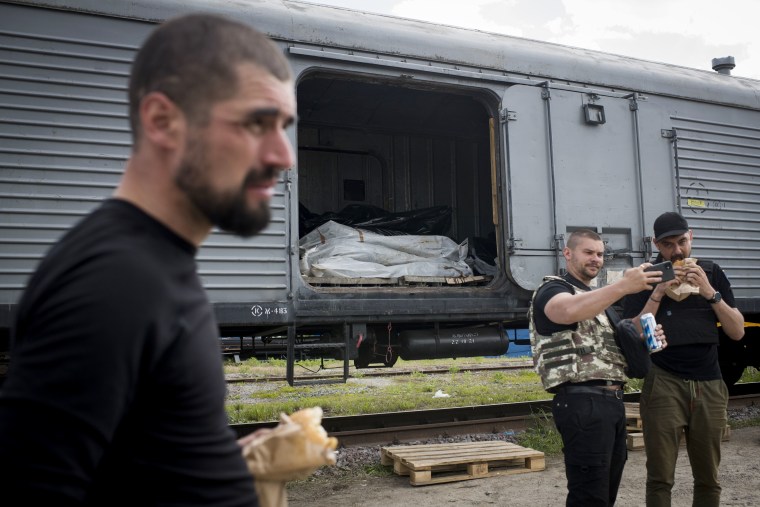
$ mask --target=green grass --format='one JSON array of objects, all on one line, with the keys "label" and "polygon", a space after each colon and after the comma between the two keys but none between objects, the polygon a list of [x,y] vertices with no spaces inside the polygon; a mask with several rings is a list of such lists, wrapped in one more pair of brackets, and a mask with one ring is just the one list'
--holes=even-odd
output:
[{"label": "green grass", "polygon": [[[740,383],[753,382],[760,382],[760,370],[753,367],[747,367],[739,381]],[[730,421],[731,428],[739,428],[755,426],[760,426],[760,417],[751,418],[737,421]]]},{"label": "green grass", "polygon": [[389,477],[394,475],[393,467],[384,466],[379,463],[368,464],[364,467],[363,471],[366,475],[374,477]]},{"label": "green grass", "polygon": [[543,411],[534,414],[532,423],[527,429],[516,436],[517,441],[519,445],[539,451],[543,452],[547,456],[552,456],[561,454],[563,445],[561,437],[556,429],[551,414]]},{"label": "green grass", "polygon": [[757,368],[751,367],[747,367],[744,371],[742,376],[739,381],[743,383],[754,382],[760,382],[760,372]]},{"label": "green grass", "polygon": [[[519,363],[530,359],[526,357],[514,358],[496,357],[476,357],[472,358],[462,358],[454,360],[442,360],[438,359],[405,361],[399,358],[394,368],[410,368],[415,369],[444,368],[453,373],[468,365],[480,365],[514,363]],[[259,360],[251,358],[238,363],[231,360],[224,361],[224,373],[258,377],[267,375],[276,376],[274,375],[285,376],[286,360],[278,359]],[[321,371],[324,363],[324,370],[338,370],[342,373],[343,365],[343,360],[326,359],[323,361],[319,359],[300,360],[296,364],[296,370],[304,372]],[[356,376],[364,375],[361,371],[352,370],[351,375]]]},{"label": "green grass", "polygon": [[738,428],[760,426],[760,417],[754,417],[756,418],[751,418],[729,422],[730,426],[735,429]]},{"label": "green grass", "polygon": [[[424,369],[433,364],[444,369],[446,373],[426,374],[414,369],[407,375],[387,377],[376,385],[360,372],[351,372],[356,382],[298,386],[292,387],[282,381],[267,383],[267,388],[245,396],[233,391],[227,398],[227,409],[230,421],[236,423],[277,421],[281,412],[290,413],[305,407],[321,406],[326,416],[338,416],[520,402],[550,399],[550,395],[542,388],[539,377],[532,369],[470,372],[460,370],[467,364],[504,363],[504,359],[472,358],[472,362],[460,360],[453,367],[450,362],[429,360],[403,362],[402,367]],[[225,364],[225,372],[248,375],[255,377],[284,375],[285,364],[283,360],[260,361],[250,359],[241,363]],[[546,439],[550,441],[539,450],[549,454],[552,447],[551,438],[559,439],[553,432],[550,415],[537,416],[537,421],[550,420],[548,425],[537,424],[526,433],[525,438]],[[760,382],[760,372],[754,368],[747,368],[739,382]],[[626,386],[626,392],[639,391],[644,380],[632,379]],[[760,425],[760,420],[749,420],[731,424],[736,427]],[[308,369],[320,369],[321,361],[315,360],[303,363]],[[324,369],[331,369],[337,365],[342,367],[342,361],[326,361]],[[442,390],[449,397],[433,398],[434,392]]]},{"label": "green grass", "polygon": [[[280,412],[288,413],[309,406],[321,406],[326,416],[338,416],[479,405],[529,401],[546,399],[550,396],[544,391],[535,372],[522,370],[498,372],[464,372],[456,371],[440,374],[425,374],[415,370],[408,375],[384,379],[382,386],[354,382],[298,386],[293,387],[279,382],[271,389],[256,391],[246,400],[236,393],[228,396],[227,409],[231,423],[239,423],[278,420]],[[438,390],[443,391],[448,397],[433,397]]]},{"label": "green grass", "polygon": [[[240,395],[228,396],[227,409],[231,423],[236,423],[277,420],[281,412],[290,413],[305,407],[321,406],[326,416],[350,415],[529,401],[550,399],[551,395],[544,391],[538,376],[532,369],[473,372],[462,372],[463,362],[452,365],[439,361],[413,361],[400,366],[407,368],[427,368],[434,364],[444,369],[447,373],[427,374],[415,370],[406,375],[385,378],[375,383],[362,372],[352,371],[352,377],[361,382],[354,382],[292,387],[282,381],[267,383],[267,389],[258,390],[245,399]],[[548,457],[561,455],[563,444],[550,412],[541,411],[534,414],[526,429],[515,434],[516,444],[542,452]],[[252,376],[273,375],[282,376],[285,368],[284,361],[272,362],[249,360],[244,363],[224,366],[227,372],[243,373]],[[392,467],[384,467],[378,462],[365,465],[358,474],[367,477],[388,477],[394,475]],[[754,368],[747,369],[739,382],[760,382],[760,372]],[[760,418],[730,422],[733,429],[760,425]],[[639,391],[644,380],[634,378],[626,386],[626,392]],[[342,361],[326,362],[324,368],[342,367]],[[450,396],[445,398],[433,398],[433,394],[439,389]],[[320,369],[320,362],[305,364],[311,370]],[[488,363],[482,359],[474,363]]]}]

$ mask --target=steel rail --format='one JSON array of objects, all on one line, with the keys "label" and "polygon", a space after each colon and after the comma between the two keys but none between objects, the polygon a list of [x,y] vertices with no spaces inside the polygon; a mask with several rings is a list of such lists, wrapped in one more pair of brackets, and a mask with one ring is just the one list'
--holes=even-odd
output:
[{"label": "steel rail", "polygon": [[[413,373],[420,374],[441,374],[450,373],[453,371],[451,366],[447,367],[434,367],[422,369],[397,369],[382,367],[377,368],[377,371],[367,371],[363,368],[359,375],[355,373],[348,377],[353,378],[384,377],[408,375]],[[530,360],[526,362],[497,365],[481,365],[456,367],[456,373],[466,372],[487,371],[518,370],[530,368],[534,367]],[[282,376],[262,376],[260,377],[245,377],[227,378],[226,383],[250,383],[263,382],[286,381],[286,377]],[[298,380],[319,381],[319,380],[342,379],[343,375],[342,374],[326,374],[304,375],[296,377]]]},{"label": "steel rail", "polygon": [[[495,433],[525,430],[539,417],[551,418],[550,399],[538,401],[411,411],[328,417],[323,418],[322,424],[329,435],[338,438],[342,446],[349,446],[383,444],[428,438],[434,435],[456,435],[482,433]],[[729,408],[735,408],[760,402],[760,383],[745,383],[732,386],[729,401]],[[231,428],[241,437],[261,428],[274,428],[278,421],[266,421],[253,423],[231,424]],[[640,393],[635,392],[624,394],[624,402],[638,402]]]}]

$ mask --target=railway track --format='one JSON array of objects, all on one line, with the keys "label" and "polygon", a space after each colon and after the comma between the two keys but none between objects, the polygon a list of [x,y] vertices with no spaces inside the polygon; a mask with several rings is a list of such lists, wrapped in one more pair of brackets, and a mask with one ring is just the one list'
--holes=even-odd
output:
[{"label": "railway track", "polygon": [[[413,369],[389,368],[383,367],[375,369],[367,368],[361,369],[359,376],[355,373],[348,378],[386,377],[408,375],[412,373],[429,374],[446,374],[452,372],[452,366],[446,367],[432,367],[421,369],[417,368]],[[496,365],[468,365],[456,368],[456,372],[466,372],[520,370],[534,367],[532,361],[525,361],[521,362],[513,362]],[[251,383],[262,382],[287,381],[286,376],[266,376],[262,377],[247,377],[227,378],[226,383]],[[300,381],[313,382],[334,380],[343,378],[343,372],[334,374],[329,373],[306,375],[300,375],[296,378]]]},{"label": "railway track", "polygon": [[[421,439],[440,434],[455,435],[515,431],[523,431],[538,417],[551,417],[550,399],[536,401],[440,409],[329,417],[324,417],[322,423],[329,435],[337,437],[343,446],[373,445]],[[760,382],[732,385],[728,408],[736,408],[760,403]],[[270,428],[275,426],[277,422],[266,422],[238,424],[231,425],[239,437],[261,428]],[[640,392],[625,394],[624,402],[638,402]]]}]

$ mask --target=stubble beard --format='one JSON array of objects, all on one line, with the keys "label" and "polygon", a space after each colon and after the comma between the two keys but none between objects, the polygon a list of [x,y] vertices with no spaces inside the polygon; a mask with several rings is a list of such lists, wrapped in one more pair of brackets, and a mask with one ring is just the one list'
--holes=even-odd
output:
[{"label": "stubble beard", "polygon": [[244,237],[251,237],[265,228],[272,219],[268,201],[261,201],[254,209],[247,204],[247,188],[259,181],[269,181],[274,177],[275,169],[270,167],[258,171],[250,170],[240,189],[225,191],[215,191],[209,181],[212,170],[202,139],[195,139],[189,141],[187,151],[180,165],[175,181],[178,187],[183,190],[191,202],[210,223],[225,231]]},{"label": "stubble beard", "polygon": [[601,266],[596,268],[596,274],[591,271],[592,268],[580,262],[575,264],[575,270],[580,280],[588,285],[594,278],[596,278],[601,270]]},{"label": "stubble beard", "polygon": [[584,266],[581,271],[581,273],[586,277],[586,281],[588,285],[593,279],[597,277],[601,268],[597,268],[596,272],[591,272],[590,268]]}]

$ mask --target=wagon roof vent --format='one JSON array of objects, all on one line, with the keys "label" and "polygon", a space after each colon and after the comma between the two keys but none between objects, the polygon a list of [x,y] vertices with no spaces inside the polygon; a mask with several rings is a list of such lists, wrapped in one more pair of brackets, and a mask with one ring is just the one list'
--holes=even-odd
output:
[{"label": "wagon roof vent", "polygon": [[731,56],[720,58],[712,58],[712,69],[720,74],[729,75],[731,74],[731,70],[735,68],[735,59]]}]

